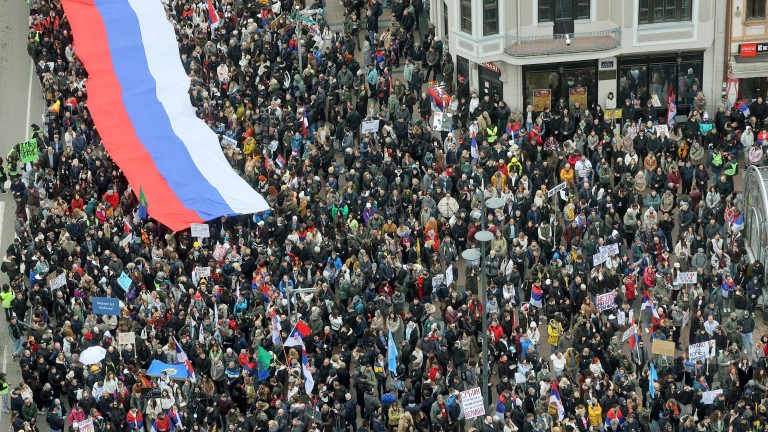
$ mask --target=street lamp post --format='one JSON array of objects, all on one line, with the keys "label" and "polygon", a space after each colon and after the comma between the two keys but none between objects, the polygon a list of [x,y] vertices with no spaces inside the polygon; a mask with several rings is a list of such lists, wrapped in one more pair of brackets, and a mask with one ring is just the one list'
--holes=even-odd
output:
[{"label": "street lamp post", "polygon": [[483,311],[481,315],[482,321],[481,344],[482,342],[482,390],[483,400],[487,413],[490,404],[488,391],[489,379],[488,345],[487,336],[488,325],[487,298],[487,283],[486,246],[493,238],[493,233],[487,230],[487,209],[495,210],[503,206],[505,202],[499,198],[490,198],[482,202],[481,220],[483,229],[475,234],[475,240],[480,243],[480,252],[476,249],[468,249],[462,252],[462,257],[467,261],[479,261],[481,268],[481,299]]}]

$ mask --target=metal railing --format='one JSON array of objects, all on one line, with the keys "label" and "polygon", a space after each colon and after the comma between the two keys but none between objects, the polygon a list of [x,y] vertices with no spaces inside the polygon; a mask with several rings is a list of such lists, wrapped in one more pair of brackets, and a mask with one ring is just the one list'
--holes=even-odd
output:
[{"label": "metal railing", "polygon": [[621,46],[621,26],[612,29],[599,31],[578,33],[531,36],[518,37],[511,34],[506,34],[506,43],[505,54],[515,57],[523,57],[601,51],[611,50]]}]

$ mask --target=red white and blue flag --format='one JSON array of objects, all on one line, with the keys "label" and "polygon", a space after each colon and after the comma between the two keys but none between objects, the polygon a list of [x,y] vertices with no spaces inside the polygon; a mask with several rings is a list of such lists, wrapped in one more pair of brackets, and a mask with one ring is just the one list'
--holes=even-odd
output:
[{"label": "red white and blue flag", "polygon": [[668,105],[667,124],[670,126],[675,123],[675,117],[677,114],[676,108],[675,95],[670,84],[668,88],[668,97],[667,95],[668,102],[667,107]]},{"label": "red white and blue flag", "polygon": [[747,117],[750,115],[750,110],[747,103],[746,103],[742,100],[737,102],[734,106],[734,108],[740,111]]},{"label": "red white and blue flag", "polygon": [[307,395],[311,395],[315,384],[314,380],[308,365],[306,350],[302,350],[302,365],[304,380],[305,391]]},{"label": "red white and blue flag", "polygon": [[175,346],[176,352],[176,364],[184,364],[189,374],[189,376],[192,382],[196,382],[196,378],[194,368],[191,362],[181,346],[175,338],[174,339]]},{"label": "red white and blue flag", "polygon": [[282,329],[279,317],[274,310],[270,312],[271,316],[272,338],[274,344],[278,346],[281,342],[280,332]]},{"label": "red white and blue flag", "polygon": [[473,130],[471,133],[471,158],[476,160],[479,156],[478,146],[476,136],[476,134]]},{"label": "red white and blue flag", "polygon": [[637,327],[635,324],[635,320],[634,315],[632,310],[630,310],[631,319],[630,320],[630,327],[634,326],[635,330],[635,332],[629,337],[628,342],[629,348],[631,352],[634,351],[636,344],[639,339],[639,336],[637,332]]},{"label": "red white and blue flag", "polygon": [[289,347],[298,346],[304,348],[303,339],[308,336],[312,333],[310,327],[303,321],[299,320],[290,334],[284,343],[284,347]]},{"label": "red white and blue flag", "polygon": [[211,0],[206,0],[208,15],[208,20],[211,31],[218,27],[219,23],[219,18],[218,14],[215,9]]},{"label": "red white and blue flag", "polygon": [[559,420],[563,420],[565,413],[564,405],[563,405],[559,391],[557,382],[553,381],[551,386],[551,390],[550,403],[556,403]]},{"label": "red white and blue flag", "polygon": [[275,159],[275,164],[277,165],[278,169],[282,169],[285,166],[286,162],[285,158],[281,155],[278,155]]},{"label": "red white and blue flag", "polygon": [[78,57],[88,71],[87,93],[89,109],[110,156],[123,171],[134,190],[143,189],[147,201],[153,203],[148,209],[150,216],[174,231],[226,215],[252,214],[267,210],[269,206],[263,197],[232,169],[223,153],[216,133],[202,120],[197,117],[188,95],[190,80],[181,62],[175,30],[167,19],[163,2],[155,0],[61,0],[72,30]]},{"label": "red white and blue flag", "polygon": [[543,291],[538,284],[533,284],[531,291],[531,297],[530,304],[537,307],[537,308],[541,308],[542,306],[543,295]]},{"label": "red white and blue flag", "polygon": [[658,312],[656,310],[651,300],[647,291],[644,291],[644,292],[641,305],[641,310],[644,310],[646,308],[650,308],[652,314],[655,318],[659,318]]}]

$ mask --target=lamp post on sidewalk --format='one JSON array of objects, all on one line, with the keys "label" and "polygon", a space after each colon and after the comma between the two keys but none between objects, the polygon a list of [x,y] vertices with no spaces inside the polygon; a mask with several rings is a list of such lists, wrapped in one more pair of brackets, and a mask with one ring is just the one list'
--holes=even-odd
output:
[{"label": "lamp post on sidewalk", "polygon": [[481,334],[482,354],[482,390],[483,400],[487,414],[489,411],[489,395],[488,391],[489,379],[488,345],[487,336],[488,327],[487,298],[487,280],[488,276],[486,262],[486,247],[493,238],[493,233],[487,230],[487,209],[494,210],[503,207],[504,201],[499,198],[490,198],[482,202],[482,210],[479,212],[475,210],[470,214],[475,220],[481,219],[483,229],[475,233],[475,240],[480,243],[480,250],[475,248],[466,250],[462,252],[462,257],[468,262],[479,262],[481,269],[481,299],[483,311],[482,314],[482,330]]}]

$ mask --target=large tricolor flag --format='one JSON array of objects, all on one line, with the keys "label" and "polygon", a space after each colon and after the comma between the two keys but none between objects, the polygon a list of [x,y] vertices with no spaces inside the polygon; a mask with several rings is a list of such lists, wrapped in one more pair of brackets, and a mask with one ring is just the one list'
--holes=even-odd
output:
[{"label": "large tricolor flag", "polygon": [[194,368],[191,362],[183,349],[176,339],[174,338],[175,347],[176,351],[176,364],[183,364],[186,368],[189,374],[190,380],[195,383],[196,379]]},{"label": "large tricolor flag", "polygon": [[478,146],[476,136],[476,134],[473,130],[471,133],[471,158],[476,160],[479,156]]},{"label": "large tricolor flag", "polygon": [[563,420],[565,413],[564,406],[561,399],[557,382],[553,381],[551,385],[551,390],[550,403],[556,403],[559,420]]},{"label": "large tricolor flag", "polygon": [[295,346],[304,348],[304,344],[303,341],[305,337],[309,336],[312,332],[309,326],[303,321],[299,320],[290,334],[284,343],[284,347],[291,347]]},{"label": "large tricolor flag", "polygon": [[314,379],[309,368],[307,357],[307,353],[304,349],[301,356],[303,373],[304,377],[304,381],[305,391],[307,395],[311,395],[315,384]]},{"label": "large tricolor flag", "polygon": [[89,74],[87,85],[89,109],[109,154],[122,170],[133,187],[144,191],[147,201],[151,202],[149,215],[175,231],[225,215],[258,213],[269,208],[264,198],[239,177],[224,157],[217,135],[197,116],[188,96],[190,81],[183,68],[173,27],[166,17],[163,3],[159,0],[61,0],[71,26],[76,50]]}]

